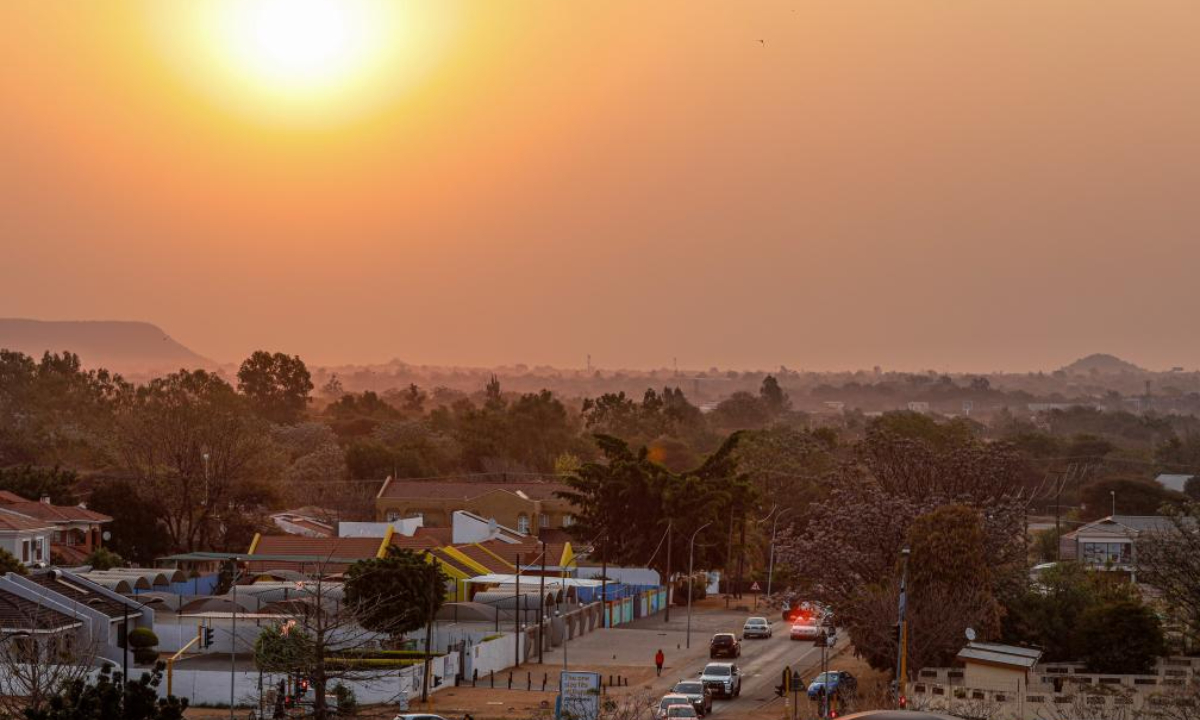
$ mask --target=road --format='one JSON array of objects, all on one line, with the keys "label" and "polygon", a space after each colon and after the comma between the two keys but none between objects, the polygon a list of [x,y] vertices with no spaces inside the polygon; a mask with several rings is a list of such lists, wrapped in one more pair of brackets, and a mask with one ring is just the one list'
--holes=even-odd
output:
[{"label": "road", "polygon": [[[730,700],[714,700],[713,716],[744,716],[756,713],[769,703],[783,703],[775,694],[775,688],[781,681],[782,669],[787,666],[800,671],[805,683],[811,682],[820,671],[821,650],[810,641],[792,641],[789,637],[790,624],[776,620],[772,625],[773,637],[765,640],[743,640],[741,659],[737,661],[743,673],[743,685],[740,697]],[[706,661],[696,665],[693,675],[700,673]],[[836,652],[846,641],[839,635],[839,645],[829,651]],[[805,697],[801,692],[801,703],[806,702]]]}]

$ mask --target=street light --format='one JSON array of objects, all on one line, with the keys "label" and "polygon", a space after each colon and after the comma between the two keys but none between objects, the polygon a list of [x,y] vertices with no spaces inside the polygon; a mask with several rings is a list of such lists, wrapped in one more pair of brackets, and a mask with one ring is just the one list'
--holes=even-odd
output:
[{"label": "street light", "polygon": [[902,570],[898,611],[898,639],[897,676],[896,680],[897,696],[901,708],[905,707],[906,677],[907,672],[906,665],[907,625],[906,620],[907,588],[908,565],[910,550],[907,546],[901,550],[902,564]]},{"label": "street light", "polygon": [[771,597],[773,573],[773,568],[775,553],[775,544],[777,524],[780,517],[791,511],[793,508],[787,508],[775,515],[772,527],[772,531],[770,545],[769,559],[768,580],[766,591],[768,599]]},{"label": "street light", "polygon": [[694,544],[697,534],[713,523],[711,521],[698,528],[693,532],[689,541],[689,554],[688,591],[687,622],[686,645],[690,650],[690,638],[692,609],[693,583]]}]

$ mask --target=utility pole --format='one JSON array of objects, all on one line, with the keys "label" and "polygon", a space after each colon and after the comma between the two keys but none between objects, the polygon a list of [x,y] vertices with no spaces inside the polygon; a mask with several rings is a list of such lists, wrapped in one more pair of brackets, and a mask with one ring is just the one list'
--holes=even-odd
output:
[{"label": "utility pole", "polygon": [[766,592],[769,599],[772,591],[773,567],[775,554],[775,544],[777,524],[780,517],[785,514],[791,511],[791,508],[787,508],[777,514],[772,525],[772,529],[769,558],[768,580]]},{"label": "utility pole", "polygon": [[607,589],[607,557],[602,555],[602,589],[601,593],[602,615],[602,628],[608,627],[608,612]]},{"label": "utility pole", "polygon": [[731,503],[728,538],[728,547],[723,570],[723,574],[725,582],[725,588],[726,606],[728,609],[728,599],[732,594],[732,576],[730,569],[732,560],[733,536],[733,526],[734,509]]},{"label": "utility pole", "polygon": [[[425,640],[422,686],[421,703],[428,703],[431,663],[432,630],[434,601],[437,582],[431,582],[427,608],[427,616]],[[438,568],[435,564],[430,567]]]},{"label": "utility pole", "polygon": [[544,606],[545,592],[546,556],[546,543],[543,539],[541,542],[541,576],[539,582],[539,612],[538,631],[537,635],[539,648],[539,664],[544,663],[544,644],[543,631],[545,619],[545,610]]},{"label": "utility pole", "polygon": [[516,553],[516,581],[514,585],[514,607],[515,629],[515,666],[519,668],[521,663],[521,619],[520,614],[521,596],[520,592],[521,570],[521,553]]},{"label": "utility pole", "polygon": [[901,550],[902,562],[902,571],[898,612],[899,636],[897,666],[897,695],[901,709],[906,708],[906,660],[907,629],[906,614],[908,563],[910,552],[910,548],[906,547]]},{"label": "utility pole", "polygon": [[666,571],[666,606],[664,622],[670,622],[671,594],[672,587],[671,576],[671,558],[672,528],[673,520],[669,520],[667,532],[667,548]]},{"label": "utility pole", "polygon": [[237,626],[236,622],[237,608],[237,587],[239,558],[235,557],[232,560],[231,575],[232,609],[230,660],[230,720],[234,720],[234,705],[235,695]]},{"label": "utility pole", "polygon": [[690,638],[691,628],[692,608],[694,561],[694,544],[697,534],[712,524],[710,521],[694,531],[689,542],[688,588],[687,607],[687,618],[686,647],[690,650]]},{"label": "utility pole", "polygon": [[737,598],[742,599],[742,589],[744,572],[746,537],[746,518],[745,509],[743,508],[741,520],[741,528],[740,532],[737,581]]}]

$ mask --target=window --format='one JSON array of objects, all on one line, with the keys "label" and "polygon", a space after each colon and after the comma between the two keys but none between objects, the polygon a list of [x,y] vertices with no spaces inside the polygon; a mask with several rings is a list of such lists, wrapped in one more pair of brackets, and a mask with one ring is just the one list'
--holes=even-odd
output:
[{"label": "window", "polygon": [[1132,563],[1131,544],[1119,542],[1109,543],[1102,543],[1084,542],[1083,547],[1083,559],[1086,564],[1099,566],[1108,565],[1127,565]]},{"label": "window", "polygon": [[572,514],[568,514],[563,517],[562,525],[565,529],[565,527],[571,527],[574,523],[574,519]]},{"label": "window", "polygon": [[30,541],[27,539],[22,541],[22,562],[26,563],[30,563]]},{"label": "window", "polygon": [[44,550],[45,538],[37,538],[35,541],[35,560],[40,563],[44,557]]},{"label": "window", "polygon": [[401,513],[397,510],[389,510],[386,515],[386,520],[389,522],[394,522],[401,519]]},{"label": "window", "polygon": [[550,528],[550,523],[549,516],[543,512],[539,517],[539,528]]},{"label": "window", "polygon": [[517,532],[524,534],[528,534],[530,530],[530,522],[529,517],[523,513],[518,516],[517,523]]}]

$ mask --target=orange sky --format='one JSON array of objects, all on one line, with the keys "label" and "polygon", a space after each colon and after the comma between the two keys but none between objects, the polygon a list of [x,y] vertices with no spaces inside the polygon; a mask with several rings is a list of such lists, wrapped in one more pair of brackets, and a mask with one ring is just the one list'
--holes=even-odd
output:
[{"label": "orange sky", "polygon": [[0,317],[151,320],[203,355],[234,361],[259,348],[299,353],[312,362],[546,363],[581,367],[588,352],[597,365],[720,367],[1009,369],[1052,368],[1092,351],[1113,352],[1150,367],[1199,366],[1200,337],[1190,330],[1200,301],[1200,6],[1195,0],[1115,2],[1093,0],[738,2],[707,0],[406,2],[386,64],[345,97],[291,106],[219,69],[221,47],[195,50],[188,18],[161,16],[170,3],[28,2],[0,4]]}]

